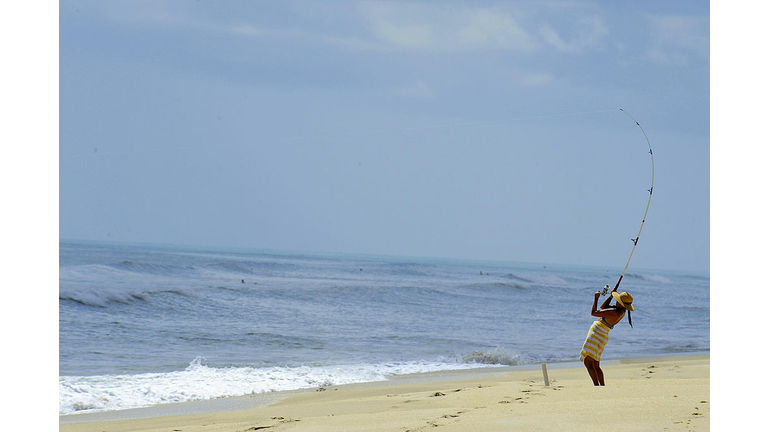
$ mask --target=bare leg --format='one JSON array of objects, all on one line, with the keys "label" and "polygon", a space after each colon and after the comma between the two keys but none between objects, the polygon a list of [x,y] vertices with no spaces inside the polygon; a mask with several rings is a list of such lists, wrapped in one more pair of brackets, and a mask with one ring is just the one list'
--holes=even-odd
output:
[{"label": "bare leg", "polygon": [[594,362],[596,363],[595,367],[596,367],[598,382],[599,380],[599,385],[604,386],[605,386],[604,377],[604,375],[599,363],[600,362]]},{"label": "bare leg", "polygon": [[584,364],[592,380],[594,385],[596,386],[600,385],[598,372],[599,368],[594,365],[599,362],[597,362],[592,358],[585,355]]}]

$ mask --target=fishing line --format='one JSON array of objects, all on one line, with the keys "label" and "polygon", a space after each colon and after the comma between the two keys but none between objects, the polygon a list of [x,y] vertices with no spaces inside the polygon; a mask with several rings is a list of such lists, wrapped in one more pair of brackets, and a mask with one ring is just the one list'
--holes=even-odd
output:
[{"label": "fishing line", "polygon": [[[350,137],[423,130],[453,128],[528,120],[573,116],[601,113],[614,112],[616,109],[597,110],[532,116],[528,116],[464,122],[448,123],[433,125],[419,125],[415,126],[373,130],[358,132],[345,132],[288,137],[277,137],[252,140],[262,144],[301,141],[328,138]],[[233,146],[231,145],[216,143],[218,144],[206,145],[178,146],[162,148],[149,148],[133,150],[101,151],[96,148],[89,152],[65,154],[60,154],[60,158],[77,157],[110,156],[143,153],[154,153],[171,151],[176,152],[204,148],[216,147],[220,148]],[[249,147],[251,143],[239,142],[235,146]]]}]

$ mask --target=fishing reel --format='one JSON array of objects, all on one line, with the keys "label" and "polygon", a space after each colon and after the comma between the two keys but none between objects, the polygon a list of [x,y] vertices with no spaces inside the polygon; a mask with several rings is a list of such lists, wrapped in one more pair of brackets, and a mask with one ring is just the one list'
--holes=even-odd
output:
[{"label": "fishing reel", "polygon": [[606,286],[602,289],[601,296],[603,296],[609,293],[611,289],[609,285],[604,285]]}]

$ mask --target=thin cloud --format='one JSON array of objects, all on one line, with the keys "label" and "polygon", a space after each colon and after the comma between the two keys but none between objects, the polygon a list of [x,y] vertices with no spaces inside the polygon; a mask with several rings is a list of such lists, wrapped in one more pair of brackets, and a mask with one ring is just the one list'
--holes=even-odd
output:
[{"label": "thin cloud", "polygon": [[396,90],[396,94],[397,93],[404,96],[424,98],[425,97],[432,97],[433,93],[430,87],[425,84],[422,80],[418,80],[414,86]]},{"label": "thin cloud", "polygon": [[435,36],[433,27],[427,24],[401,24],[384,21],[379,21],[375,27],[376,35],[382,40],[389,42],[395,45],[410,49],[423,49],[433,47],[435,43]]},{"label": "thin cloud", "polygon": [[534,49],[539,45],[510,15],[486,10],[479,10],[474,13],[468,25],[458,31],[459,42],[467,48],[512,50],[521,51],[529,51]]},{"label": "thin cloud", "polygon": [[[171,31],[183,28],[257,38],[266,36],[317,40],[338,48],[356,51],[393,51],[397,50],[438,53],[460,53],[491,50],[525,53],[535,52],[549,46],[566,53],[579,53],[600,44],[608,33],[607,28],[594,5],[575,2],[514,3],[490,6],[436,2],[361,1],[354,8],[342,10],[320,7],[331,20],[312,29],[283,28],[278,24],[257,23],[245,16],[238,17],[239,23],[206,15],[206,8],[182,2],[136,0],[128,2],[96,2],[92,6],[96,13],[114,22],[136,22],[158,24]],[[659,20],[658,28],[670,27],[663,20]],[[296,13],[296,9],[286,8],[287,14]]]},{"label": "thin cloud", "polygon": [[[600,16],[589,16],[573,20],[569,28],[557,29],[549,24],[543,24],[539,29],[539,33],[545,42],[564,52],[577,54],[581,53],[590,48],[601,47],[604,39],[609,34],[608,29]],[[561,35],[565,32],[569,32],[569,38]]]},{"label": "thin cloud", "polygon": [[387,44],[392,48],[439,52],[457,52],[488,49],[523,51],[531,51],[538,46],[537,41],[523,28],[509,11],[495,8],[457,7],[445,4],[376,2],[362,2],[359,7],[361,15],[368,24],[373,37],[379,42]]},{"label": "thin cloud", "polygon": [[530,74],[525,74],[519,77],[517,81],[520,84],[528,86],[537,86],[546,85],[554,82],[555,78],[551,74],[543,73],[528,73]]},{"label": "thin cloud", "polygon": [[133,1],[120,1],[104,2],[100,1],[92,2],[84,2],[88,4],[87,10],[90,10],[98,16],[104,17],[111,21],[118,22],[134,22],[153,23],[167,25],[194,25],[197,20],[192,9],[183,4],[170,3],[165,1],[137,0]]},{"label": "thin cloud", "polygon": [[709,60],[709,19],[705,17],[679,16],[648,16],[649,23],[652,35],[652,45],[646,50],[646,57],[651,60],[664,63],[677,62],[684,62],[694,60]]},{"label": "thin cloud", "polygon": [[356,51],[383,51],[386,49],[381,43],[372,41],[357,37],[342,37],[332,36],[316,35],[312,37],[318,38],[329,44],[345,49]]}]

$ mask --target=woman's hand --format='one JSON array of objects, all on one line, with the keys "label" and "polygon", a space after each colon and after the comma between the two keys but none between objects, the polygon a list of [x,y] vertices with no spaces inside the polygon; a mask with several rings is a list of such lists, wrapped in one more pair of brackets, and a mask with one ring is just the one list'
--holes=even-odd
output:
[{"label": "woman's hand", "polygon": [[600,297],[601,293],[602,292],[598,291],[596,292],[595,292],[594,296],[596,300]]}]

